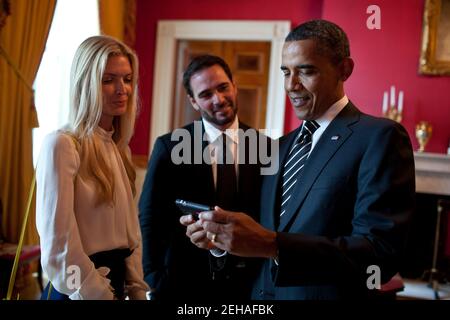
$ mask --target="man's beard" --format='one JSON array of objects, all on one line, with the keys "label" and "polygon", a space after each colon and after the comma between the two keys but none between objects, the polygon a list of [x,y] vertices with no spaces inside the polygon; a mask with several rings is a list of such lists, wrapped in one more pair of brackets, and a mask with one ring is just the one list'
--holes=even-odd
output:
[{"label": "man's beard", "polygon": [[223,126],[227,124],[231,124],[235,119],[237,115],[238,110],[237,101],[235,102],[231,101],[227,101],[226,106],[227,104],[226,108],[230,107],[233,112],[233,114],[231,117],[227,117],[222,119],[217,119],[214,115],[215,112],[220,112],[220,109],[222,109],[222,107],[216,111],[214,112],[212,117],[208,114],[206,112],[202,112],[202,117],[209,122],[220,126]]}]

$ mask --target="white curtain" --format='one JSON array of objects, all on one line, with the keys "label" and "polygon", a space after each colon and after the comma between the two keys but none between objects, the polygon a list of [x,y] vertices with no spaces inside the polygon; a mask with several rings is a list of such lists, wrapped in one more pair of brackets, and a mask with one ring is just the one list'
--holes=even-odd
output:
[{"label": "white curtain", "polygon": [[80,43],[88,37],[99,34],[99,25],[98,2],[95,0],[58,0],[44,55],[34,84],[35,90],[35,101],[40,127],[33,130],[33,157],[35,166],[43,138],[50,132],[59,128],[65,124],[68,118],[69,98],[69,77],[72,60],[75,52]]}]

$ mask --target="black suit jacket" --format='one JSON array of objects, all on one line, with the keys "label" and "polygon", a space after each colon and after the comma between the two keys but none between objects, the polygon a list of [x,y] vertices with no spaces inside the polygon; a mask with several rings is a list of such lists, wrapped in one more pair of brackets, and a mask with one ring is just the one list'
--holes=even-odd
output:
[{"label": "black suit jacket", "polygon": [[[152,295],[156,299],[169,299],[199,301],[217,301],[228,298],[249,299],[259,260],[254,258],[244,259],[227,254],[225,268],[220,275],[225,281],[212,281],[209,259],[211,259],[209,251],[197,248],[186,235],[186,228],[179,223],[179,219],[182,214],[175,204],[176,199],[191,201],[211,206],[215,205],[215,189],[211,165],[205,163],[199,164],[174,164],[171,158],[171,152],[180,141],[171,141],[171,134],[166,134],[156,140],[148,167],[139,204],[140,220],[143,243],[143,263],[145,279],[154,291]],[[234,210],[246,212],[257,219],[259,214],[259,200],[261,185],[260,164],[239,164],[238,183],[238,207]],[[191,160],[194,160],[195,142],[203,151],[207,146],[207,142],[202,140],[204,129],[201,125],[201,135],[194,137],[194,124],[192,123],[183,128],[189,134],[191,146]],[[240,124],[241,129],[248,130],[247,126]],[[179,153],[179,148],[173,152]]]},{"label": "black suit jacket", "polygon": [[[397,272],[404,245],[408,222],[413,211],[415,192],[414,158],[408,134],[401,125],[386,119],[378,119],[362,113],[350,102],[329,125],[313,149],[292,194],[286,213],[288,218],[279,223],[279,195],[280,174],[265,177],[262,188],[261,222],[265,227],[276,231],[279,250],[279,266],[271,260],[266,260],[253,291],[253,299],[340,299],[370,297],[366,282],[371,273],[367,271],[368,266],[377,265],[381,271],[381,281],[385,282]],[[280,139],[280,167],[281,169],[300,128]]]}]

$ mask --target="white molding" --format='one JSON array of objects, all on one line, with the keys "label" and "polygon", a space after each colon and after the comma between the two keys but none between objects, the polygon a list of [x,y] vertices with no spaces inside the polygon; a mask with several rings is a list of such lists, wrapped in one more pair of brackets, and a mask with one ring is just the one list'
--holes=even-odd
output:
[{"label": "white molding", "polygon": [[440,195],[450,195],[450,156],[443,154],[427,153],[415,152],[414,155],[415,159],[416,181],[416,192]]},{"label": "white molding", "polygon": [[175,68],[176,44],[178,40],[220,40],[271,41],[271,52],[269,68],[269,82],[268,89],[266,123],[267,134],[276,139],[283,134],[285,105],[285,92],[283,88],[283,79],[280,71],[282,46],[285,38],[290,29],[290,21],[263,21],[221,20],[163,20],[158,22],[158,25],[152,98],[152,110],[149,145],[149,155],[157,137],[170,131],[170,122],[172,114],[173,92],[173,86],[175,74]]}]

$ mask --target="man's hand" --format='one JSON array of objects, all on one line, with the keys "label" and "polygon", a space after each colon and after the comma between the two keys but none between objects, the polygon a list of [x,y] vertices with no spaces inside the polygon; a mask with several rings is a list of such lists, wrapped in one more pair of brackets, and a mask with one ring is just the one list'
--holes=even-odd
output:
[{"label": "man's hand", "polygon": [[[214,245],[207,236],[207,232],[203,228],[200,220],[196,221],[193,219],[192,215],[185,215],[180,217],[180,223],[186,227],[186,234],[190,239],[193,244],[200,248],[209,250],[215,247]],[[212,235],[209,236],[212,237]]]},{"label": "man's hand", "polygon": [[271,258],[277,256],[276,232],[266,229],[246,214],[239,212],[226,211],[216,206],[214,211],[209,211],[200,213],[197,223],[201,226],[203,231],[202,236],[205,236],[212,241],[216,247],[235,255],[249,257],[267,257]]}]

